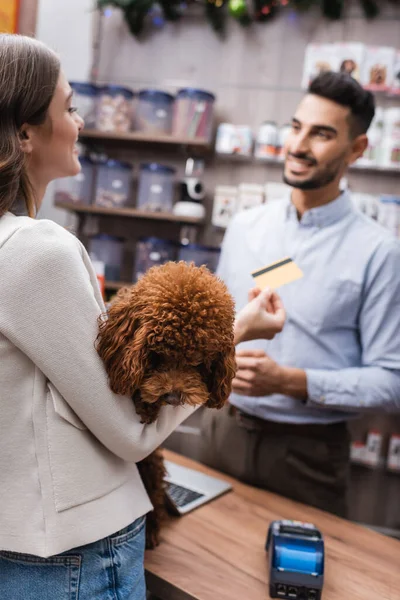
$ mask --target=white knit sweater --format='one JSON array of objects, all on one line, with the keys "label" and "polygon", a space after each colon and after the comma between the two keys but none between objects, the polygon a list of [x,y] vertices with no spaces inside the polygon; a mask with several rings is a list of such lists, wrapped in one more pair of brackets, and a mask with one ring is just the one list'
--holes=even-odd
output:
[{"label": "white knit sweater", "polygon": [[19,217],[9,213],[0,218],[0,549],[32,554],[46,557],[105,537],[124,527],[150,510],[151,506],[135,464],[156,448],[194,409],[165,407],[154,424],[145,426],[141,423],[130,398],[116,395],[110,391],[104,367],[95,349],[98,316],[104,309],[95,274],[85,249],[75,237],[51,221]]}]

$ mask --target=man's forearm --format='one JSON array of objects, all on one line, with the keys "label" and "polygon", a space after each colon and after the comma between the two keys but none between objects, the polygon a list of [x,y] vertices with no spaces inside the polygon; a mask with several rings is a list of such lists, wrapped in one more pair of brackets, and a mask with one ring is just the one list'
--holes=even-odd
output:
[{"label": "man's forearm", "polygon": [[400,372],[375,366],[364,366],[337,370],[325,370],[307,369],[306,373],[308,394],[308,404],[343,410],[364,410],[379,409],[388,411],[400,411]]},{"label": "man's forearm", "polygon": [[307,379],[306,372],[302,369],[287,367],[281,367],[281,380],[279,393],[306,401],[308,396],[307,389]]}]

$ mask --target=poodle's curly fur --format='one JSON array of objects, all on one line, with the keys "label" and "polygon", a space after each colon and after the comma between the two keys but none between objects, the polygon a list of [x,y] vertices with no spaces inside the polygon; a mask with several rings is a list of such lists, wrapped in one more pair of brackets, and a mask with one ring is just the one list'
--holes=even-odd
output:
[{"label": "poodle's curly fur", "polygon": [[[236,368],[233,330],[234,320],[234,303],[224,283],[204,267],[197,267],[192,264],[169,262],[162,266],[151,268],[134,286],[120,290],[110,307],[107,318],[101,318],[97,346],[98,353],[103,360],[108,374],[110,387],[116,393],[132,396],[137,412],[141,417],[143,423],[151,423],[156,419],[162,406],[168,404],[203,405],[214,408],[221,408],[229,396]],[[154,508],[148,517],[147,528],[147,547],[153,547],[158,544],[160,523],[164,515],[165,489],[164,477],[165,471],[161,451],[157,450],[139,463],[138,467]]]}]

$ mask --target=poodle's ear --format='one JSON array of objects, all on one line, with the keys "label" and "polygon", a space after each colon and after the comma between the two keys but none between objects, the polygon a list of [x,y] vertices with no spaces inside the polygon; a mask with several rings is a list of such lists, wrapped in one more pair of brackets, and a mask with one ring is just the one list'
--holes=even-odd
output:
[{"label": "poodle's ear", "polygon": [[210,394],[210,398],[206,404],[207,407],[214,408],[222,408],[229,397],[232,387],[232,381],[235,376],[236,371],[235,352],[234,346],[231,347],[227,353],[223,354],[212,363],[208,383],[208,387]]},{"label": "poodle's ear", "polygon": [[96,342],[96,348],[105,365],[106,370],[109,377],[109,385],[116,394],[133,395],[134,391],[140,386],[143,378],[150,365],[150,359],[146,342],[148,334],[147,327],[139,322],[136,311],[122,298],[109,308],[108,318],[99,318],[99,332]]}]

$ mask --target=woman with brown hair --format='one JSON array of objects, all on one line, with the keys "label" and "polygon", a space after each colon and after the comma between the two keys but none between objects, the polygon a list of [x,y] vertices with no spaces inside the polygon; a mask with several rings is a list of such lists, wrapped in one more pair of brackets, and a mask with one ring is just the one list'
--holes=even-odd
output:
[{"label": "woman with brown hair", "polygon": [[[83,123],[72,104],[72,93],[56,54],[39,42],[22,36],[0,35],[0,478],[0,600],[28,599],[33,600],[145,600],[145,588],[143,564],[145,516],[151,507],[135,464],[155,449],[192,411],[184,407],[165,406],[155,424],[141,425],[131,398],[116,395],[108,388],[106,372],[94,346],[98,317],[105,310],[94,271],[84,247],[75,237],[51,221],[35,219],[48,183],[56,178],[76,175],[80,169],[76,144]],[[256,296],[238,316],[236,338],[271,337],[283,327],[284,313],[276,296],[266,292]]]}]

